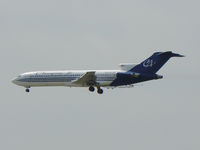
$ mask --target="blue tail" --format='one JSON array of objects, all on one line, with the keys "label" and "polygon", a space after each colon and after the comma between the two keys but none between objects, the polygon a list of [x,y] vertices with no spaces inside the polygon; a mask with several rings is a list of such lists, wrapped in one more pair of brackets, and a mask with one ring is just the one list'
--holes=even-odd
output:
[{"label": "blue tail", "polygon": [[136,65],[135,67],[130,70],[131,72],[144,73],[156,73],[168,60],[172,57],[185,57],[182,55],[173,53],[170,51],[166,51],[168,52],[156,52],[150,57],[144,61],[140,64]]}]

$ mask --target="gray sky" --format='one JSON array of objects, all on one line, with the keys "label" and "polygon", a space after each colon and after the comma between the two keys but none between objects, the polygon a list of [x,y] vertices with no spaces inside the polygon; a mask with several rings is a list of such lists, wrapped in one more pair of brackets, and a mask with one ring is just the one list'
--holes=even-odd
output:
[{"label": "gray sky", "polygon": [[[153,0],[149,1],[145,0],[73,0],[36,0],[32,1],[24,0],[0,0],[0,65],[1,69],[0,120],[0,149],[7,150],[27,150],[44,149],[53,150],[57,149],[86,150],[125,150],[161,150],[200,150],[200,118],[199,83],[200,85],[199,56],[200,38],[199,1],[173,0],[163,1]],[[24,88],[15,86],[9,81],[22,72],[40,70],[83,69],[118,69],[118,64],[123,62],[128,63],[138,63],[156,51],[166,51],[170,50],[188,56],[184,58],[172,58],[158,73],[164,75],[164,80],[151,81],[130,89],[105,90],[105,94],[99,95],[90,92],[84,88],[68,88],[62,87],[40,88],[32,88],[30,95],[24,92]]]}]

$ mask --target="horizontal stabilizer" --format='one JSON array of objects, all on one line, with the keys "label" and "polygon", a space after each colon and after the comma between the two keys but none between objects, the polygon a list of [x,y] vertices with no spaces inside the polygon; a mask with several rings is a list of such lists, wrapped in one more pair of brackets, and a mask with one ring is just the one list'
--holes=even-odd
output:
[{"label": "horizontal stabilizer", "polygon": [[156,56],[162,56],[167,55],[171,57],[186,57],[183,55],[179,55],[181,54],[174,53],[170,51],[166,52],[161,52]]}]

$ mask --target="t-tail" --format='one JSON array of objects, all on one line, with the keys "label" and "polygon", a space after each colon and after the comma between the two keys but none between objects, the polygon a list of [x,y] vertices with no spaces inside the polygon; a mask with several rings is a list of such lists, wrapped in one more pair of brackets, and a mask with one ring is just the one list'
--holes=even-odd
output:
[{"label": "t-tail", "polygon": [[162,66],[172,57],[184,57],[183,55],[177,54],[170,51],[166,51],[168,52],[156,52],[150,57],[141,63],[137,65],[130,70],[130,72],[142,73],[147,74],[154,74],[158,71],[159,71]]}]

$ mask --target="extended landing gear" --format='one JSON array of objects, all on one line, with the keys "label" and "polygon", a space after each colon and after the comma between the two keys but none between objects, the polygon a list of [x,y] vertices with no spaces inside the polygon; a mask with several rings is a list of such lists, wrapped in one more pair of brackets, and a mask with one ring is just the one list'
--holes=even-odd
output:
[{"label": "extended landing gear", "polygon": [[89,91],[94,92],[95,90],[96,89],[92,86],[90,86],[89,89]]},{"label": "extended landing gear", "polygon": [[99,88],[98,87],[97,93],[99,94],[103,94],[103,89]]},{"label": "extended landing gear", "polygon": [[26,87],[25,92],[29,93],[31,91],[29,90],[31,89],[27,88]]},{"label": "extended landing gear", "polygon": [[[99,94],[103,94],[103,89],[102,89],[99,87],[97,87],[97,93]],[[89,89],[90,92],[94,92],[95,90],[96,89],[92,86],[90,86]]]}]

